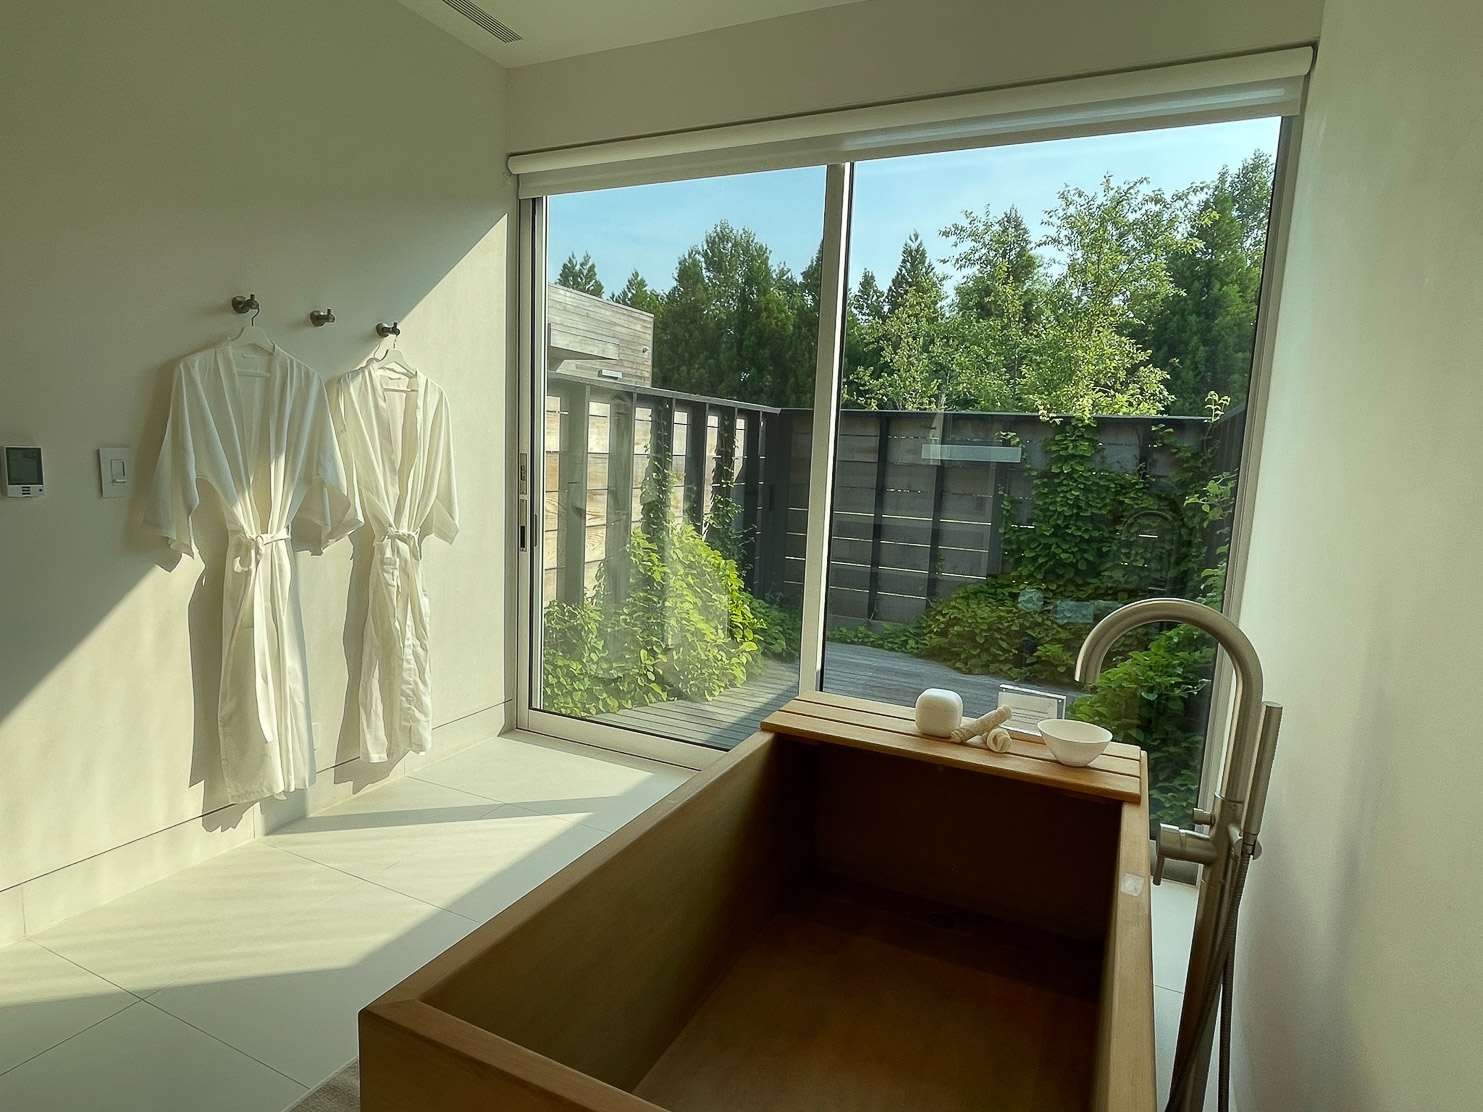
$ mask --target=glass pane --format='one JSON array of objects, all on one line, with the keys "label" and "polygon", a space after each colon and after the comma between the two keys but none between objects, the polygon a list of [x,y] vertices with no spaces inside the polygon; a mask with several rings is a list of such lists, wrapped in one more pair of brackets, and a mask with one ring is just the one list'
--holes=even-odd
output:
[{"label": "glass pane", "polygon": [[1272,119],[887,160],[857,166],[850,254],[852,273],[831,534],[823,689],[910,705],[927,686],[958,690],[973,717],[994,708],[1002,684],[1026,685],[1066,696],[1069,716],[1097,721],[1149,751],[1153,812],[1164,821],[1187,823],[1199,787],[1214,646],[1190,626],[1141,628],[1118,641],[1095,691],[1084,694],[1072,680],[1075,655],[1092,624],[1125,601],[1172,594],[1220,606],[1240,456],[1279,120]]},{"label": "glass pane", "polygon": [[548,200],[547,372],[545,425],[546,483],[537,611],[543,623],[532,703],[544,711],[613,723],[680,740],[729,749],[753,733],[764,716],[797,693],[799,631],[816,347],[825,171],[819,168],[561,196]]}]

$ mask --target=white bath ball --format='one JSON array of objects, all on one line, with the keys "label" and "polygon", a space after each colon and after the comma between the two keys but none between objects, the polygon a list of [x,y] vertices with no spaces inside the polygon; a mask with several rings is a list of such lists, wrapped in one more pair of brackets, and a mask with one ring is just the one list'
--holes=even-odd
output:
[{"label": "white bath ball", "polygon": [[926,690],[918,697],[915,707],[915,724],[918,732],[929,736],[947,737],[963,723],[963,706],[961,697],[957,692],[945,689],[932,688]]}]

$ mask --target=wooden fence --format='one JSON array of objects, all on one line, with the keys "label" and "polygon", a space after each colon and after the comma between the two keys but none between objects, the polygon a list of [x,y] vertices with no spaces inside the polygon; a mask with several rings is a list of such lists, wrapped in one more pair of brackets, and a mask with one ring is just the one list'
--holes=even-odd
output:
[{"label": "wooden fence", "polygon": [[779,596],[783,581],[782,546],[765,544],[765,538],[782,536],[791,459],[787,447],[793,419],[774,408],[625,384],[608,385],[582,376],[548,373],[545,403],[545,482],[543,564],[543,600],[576,601],[593,593],[605,568],[607,586],[621,593],[622,552],[641,514],[641,488],[651,459],[666,464],[675,480],[670,511],[704,531],[717,497],[730,497],[738,507],[735,524],[742,541],[742,560],[748,588],[761,597]]},{"label": "wooden fence", "polygon": [[[932,601],[1005,570],[1003,554],[1007,533],[1026,526],[1033,514],[1032,477],[1047,463],[1044,443],[1058,428],[1033,414],[929,413],[855,410],[841,413],[831,523],[828,615],[831,628],[866,621],[910,622]],[[1173,474],[1174,459],[1154,447],[1153,426],[1166,427],[1180,443],[1198,444],[1210,422],[1200,418],[1105,417],[1098,419],[1099,466],[1127,472],[1143,468],[1156,477]],[[800,508],[788,522],[785,595],[801,592],[806,526],[805,501],[795,487],[794,500]],[[812,443],[807,422],[795,425],[794,458],[806,461]],[[1140,533],[1153,549],[1166,522],[1140,522]],[[1154,567],[1149,591],[1165,590]],[[1006,521],[1005,505],[1012,498],[1019,512]]]},{"label": "wooden fence", "polygon": [[[812,413],[594,381],[554,373],[548,376],[546,439],[545,599],[575,600],[593,592],[605,562],[611,590],[620,554],[640,513],[639,490],[650,459],[668,460],[677,481],[670,511],[704,530],[718,496],[735,501],[744,577],[752,593],[795,607],[801,602],[808,508]],[[1046,462],[1044,442],[1058,428],[1033,414],[935,413],[847,410],[840,415],[830,546],[829,626],[853,626],[867,620],[909,622],[932,601],[1004,570],[1004,537],[1033,515],[1031,479]],[[1191,417],[1099,417],[1100,466],[1167,477],[1174,461],[1155,447],[1154,426],[1166,427],[1178,442],[1194,445],[1207,435],[1209,420]],[[1239,452],[1241,413],[1234,413],[1213,430],[1221,456]],[[1004,520],[1007,496],[1020,508],[1016,520]],[[1151,542],[1156,541],[1161,522],[1142,523]],[[1148,589],[1163,590],[1153,567]],[[1217,465],[1234,469],[1235,458]]]}]

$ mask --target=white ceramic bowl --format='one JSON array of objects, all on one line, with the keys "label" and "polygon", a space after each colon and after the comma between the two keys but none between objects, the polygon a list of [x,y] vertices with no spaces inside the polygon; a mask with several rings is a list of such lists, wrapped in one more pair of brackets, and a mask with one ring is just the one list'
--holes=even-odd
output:
[{"label": "white ceramic bowl", "polygon": [[1045,743],[1059,762],[1069,766],[1085,766],[1102,754],[1113,737],[1108,730],[1092,723],[1065,719],[1048,719],[1038,722],[1038,728]]}]

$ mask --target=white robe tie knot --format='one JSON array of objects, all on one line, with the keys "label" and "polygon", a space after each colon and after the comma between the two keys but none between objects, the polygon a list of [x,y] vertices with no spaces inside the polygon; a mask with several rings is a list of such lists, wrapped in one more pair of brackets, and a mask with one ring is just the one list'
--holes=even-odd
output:
[{"label": "white robe tie knot", "polygon": [[237,572],[248,573],[257,565],[269,545],[290,542],[291,538],[289,530],[281,530],[275,533],[248,534],[240,533],[231,535],[231,544],[236,554],[233,559],[233,567]]},{"label": "white robe tie knot", "polygon": [[386,528],[376,539],[376,544],[384,546],[389,542],[394,541],[405,544],[414,560],[421,560],[421,541],[417,532],[393,528]]}]

